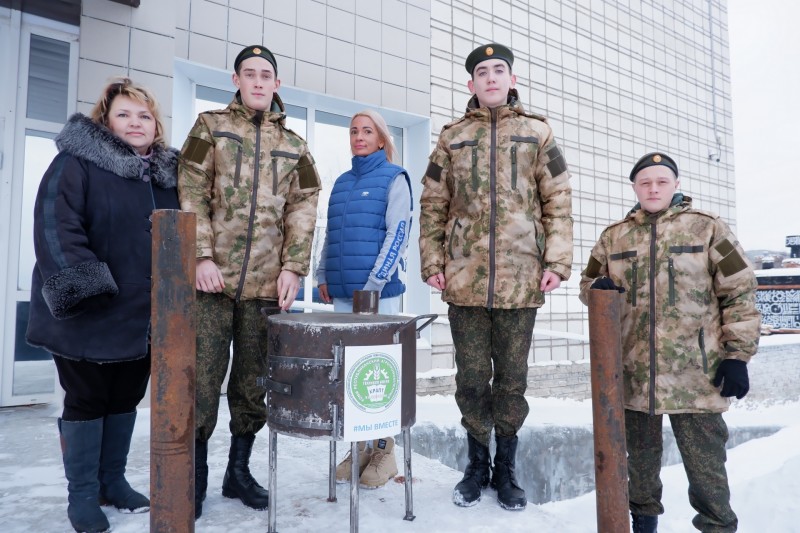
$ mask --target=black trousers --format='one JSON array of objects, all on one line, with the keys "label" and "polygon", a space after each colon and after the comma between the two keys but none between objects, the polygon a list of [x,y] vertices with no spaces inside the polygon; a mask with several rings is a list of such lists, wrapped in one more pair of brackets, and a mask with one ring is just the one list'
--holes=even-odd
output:
[{"label": "black trousers", "polygon": [[86,421],[104,417],[108,415],[128,413],[133,412],[144,396],[150,374],[150,354],[146,357],[131,361],[103,363],[74,360],[55,355],[53,356],[61,385],[65,392],[64,405],[62,419],[66,421]]}]

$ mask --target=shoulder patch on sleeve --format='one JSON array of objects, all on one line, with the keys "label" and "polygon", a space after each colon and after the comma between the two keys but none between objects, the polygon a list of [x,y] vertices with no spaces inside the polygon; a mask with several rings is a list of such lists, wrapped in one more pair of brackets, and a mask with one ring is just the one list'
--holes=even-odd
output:
[{"label": "shoulder patch on sleeve", "polygon": [[725,257],[735,250],[735,248],[731,242],[727,239],[724,239],[718,243],[714,246],[715,250],[722,256]]},{"label": "shoulder patch on sleeve", "polygon": [[586,268],[584,272],[587,277],[592,279],[596,278],[600,274],[600,270],[602,265],[594,256],[590,256],[590,258]]},{"label": "shoulder patch on sleeve", "polygon": [[441,180],[442,167],[430,161],[426,170],[425,175],[430,178],[437,182]]},{"label": "shoulder patch on sleeve", "polygon": [[714,246],[714,249],[724,257],[718,264],[718,266],[724,277],[728,277],[737,273],[747,268],[747,263],[741,256],[732,243],[728,239],[724,239]]},{"label": "shoulder patch on sleeve", "polygon": [[211,147],[211,143],[201,138],[195,137],[190,137],[187,141],[186,146],[185,146],[181,155],[186,160],[198,164],[202,164],[204,161],[208,151]]},{"label": "shoulder patch on sleeve", "polygon": [[299,179],[299,185],[300,189],[306,189],[320,186],[320,179],[316,169],[314,160],[310,153],[307,153],[300,158],[297,167]]},{"label": "shoulder patch on sleeve", "polygon": [[553,177],[557,176],[566,171],[567,167],[564,157],[557,144],[553,143],[545,148],[547,157],[549,158],[549,162],[547,163],[547,167]]}]

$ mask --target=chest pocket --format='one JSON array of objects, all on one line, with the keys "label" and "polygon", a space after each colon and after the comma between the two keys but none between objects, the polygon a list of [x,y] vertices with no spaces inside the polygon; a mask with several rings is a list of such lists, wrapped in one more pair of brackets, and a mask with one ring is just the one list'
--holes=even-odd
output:
[{"label": "chest pocket", "polygon": [[[629,284],[630,289],[629,294],[630,302],[632,306],[636,306],[638,287],[638,254],[636,250],[631,250],[609,255],[609,274],[613,270],[621,279],[625,279]],[[617,261],[623,261],[630,263],[630,267],[626,268],[623,263],[621,266]],[[617,272],[622,269],[621,274]]]},{"label": "chest pocket", "polygon": [[274,150],[270,152],[273,179],[272,184],[272,195],[277,196],[280,188],[283,196],[287,193],[289,189],[288,181],[283,188],[282,186],[286,177],[295,167],[300,158],[299,154],[284,151]]},{"label": "chest pocket", "polygon": [[229,163],[233,162],[234,171],[232,179],[234,188],[238,189],[240,184],[240,180],[242,161],[243,150],[242,137],[234,133],[222,131],[213,131],[212,136],[218,139],[223,139],[225,140],[217,143],[217,150],[221,151],[224,156],[223,163],[224,168],[230,168]]},{"label": "chest pocket", "polygon": [[539,144],[539,138],[532,136],[519,136],[513,135],[509,137],[512,144],[510,151],[511,163],[511,188],[516,191],[517,187],[518,169],[520,165],[524,168],[532,168],[534,163]]},{"label": "chest pocket", "polygon": [[459,176],[468,175],[463,172],[467,171],[470,178],[471,186],[474,191],[478,191],[480,185],[479,180],[477,167],[478,167],[478,140],[465,140],[450,145],[450,149],[453,153],[452,158],[454,168],[452,174]]},{"label": "chest pocket", "polygon": [[[674,255],[687,254],[702,254],[705,250],[704,245],[679,245],[669,247],[668,267],[669,281],[668,291],[669,305],[675,306],[676,294],[676,268]],[[682,269],[682,274],[687,276],[694,277],[701,273],[697,271],[703,267],[698,263],[703,260],[703,256],[691,256],[692,260],[686,261],[685,268]]]}]

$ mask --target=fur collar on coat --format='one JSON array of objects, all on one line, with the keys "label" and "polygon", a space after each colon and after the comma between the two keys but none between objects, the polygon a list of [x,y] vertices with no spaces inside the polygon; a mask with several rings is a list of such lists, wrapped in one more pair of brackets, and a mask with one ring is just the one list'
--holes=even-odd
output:
[{"label": "fur collar on coat", "polygon": [[[73,114],[55,140],[58,150],[93,163],[102,169],[128,179],[141,179],[143,174],[143,158],[138,155],[131,146],[116,136],[106,127],[93,122],[90,118],[80,113]],[[163,148],[157,145],[153,145],[151,153],[146,159],[150,165],[150,175],[154,183],[162,188],[175,187],[179,152],[173,148]]]}]

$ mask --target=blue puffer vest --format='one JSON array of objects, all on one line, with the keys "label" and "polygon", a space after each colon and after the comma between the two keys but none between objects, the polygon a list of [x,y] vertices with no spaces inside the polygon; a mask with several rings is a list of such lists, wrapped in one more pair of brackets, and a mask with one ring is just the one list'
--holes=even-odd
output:
[{"label": "blue puffer vest", "polygon": [[[353,156],[352,168],[337,179],[330,196],[328,211],[326,273],[329,295],[335,298],[352,298],[354,290],[363,289],[375,264],[386,236],[386,225],[385,220],[389,189],[394,177],[406,171],[401,167],[388,162],[384,150],[379,150],[367,156]],[[380,298],[388,298],[405,293],[405,285],[399,280],[399,267],[383,288]]]}]

